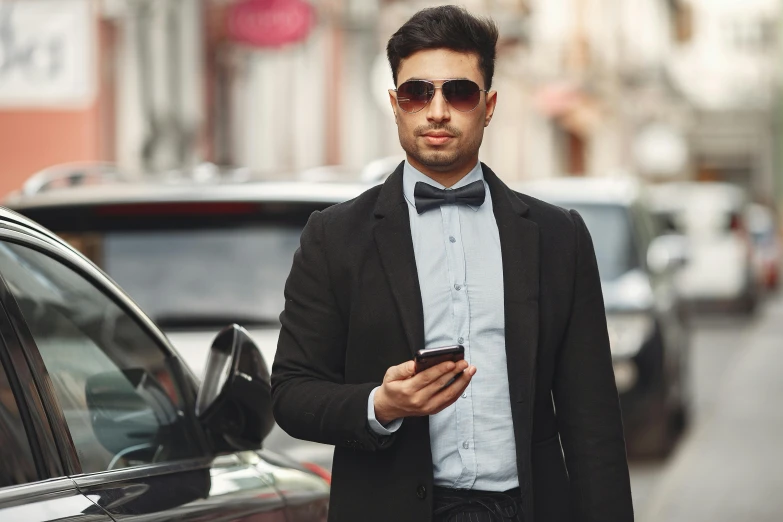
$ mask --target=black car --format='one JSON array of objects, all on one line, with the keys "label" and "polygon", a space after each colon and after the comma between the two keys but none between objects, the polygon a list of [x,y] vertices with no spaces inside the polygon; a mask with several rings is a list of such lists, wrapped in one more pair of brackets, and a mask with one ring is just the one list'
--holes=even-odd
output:
[{"label": "black car", "polygon": [[[202,375],[207,349],[217,327],[234,322],[247,327],[268,362],[274,359],[280,327],[279,316],[284,306],[284,286],[302,231],[311,213],[355,197],[372,185],[366,184],[261,179],[242,170],[213,171],[201,169],[127,178],[118,173],[115,167],[101,164],[55,166],[30,178],[21,191],[8,197],[5,205],[51,230],[91,260],[124,289],[166,335],[186,363],[198,377]],[[314,467],[331,469],[333,446],[293,439],[276,425],[265,442],[266,447]]]},{"label": "black car", "polygon": [[200,384],[157,327],[105,274],[62,240],[26,218],[0,207],[0,521],[12,521],[209,520],[275,522],[312,522],[326,520],[329,487],[324,478],[259,447],[273,425],[268,374],[265,361],[245,330],[235,325],[221,330],[210,347],[203,380]]},{"label": "black car", "polygon": [[520,190],[563,207],[577,210],[583,218],[593,239],[602,285],[616,382],[620,398],[629,451],[634,456],[665,456],[685,424],[690,400],[688,362],[690,347],[690,324],[687,305],[677,292],[676,281],[677,271],[686,261],[685,239],[678,236],[661,236],[647,204],[643,187],[631,179],[562,178],[521,185]]}]

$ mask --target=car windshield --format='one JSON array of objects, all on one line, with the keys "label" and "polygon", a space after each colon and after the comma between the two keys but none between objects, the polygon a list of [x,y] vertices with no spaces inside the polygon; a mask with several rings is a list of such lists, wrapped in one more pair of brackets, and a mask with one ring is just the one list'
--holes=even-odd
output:
[{"label": "car windshield", "polygon": [[74,211],[64,215],[37,215],[37,219],[54,231],[96,263],[129,294],[149,316],[164,328],[214,327],[236,322],[249,326],[275,325],[284,306],[283,290],[303,227],[310,212],[324,206],[304,209],[300,207],[287,212],[278,206],[275,215],[261,213],[245,216],[227,208],[225,215],[199,215],[189,219],[177,212],[170,216],[146,212],[138,217],[113,211],[99,213],[104,217],[99,221],[83,215],[76,220]]},{"label": "car windshield", "polygon": [[593,204],[561,202],[560,206],[578,211],[583,218],[591,234],[596,254],[601,280],[607,282],[614,280],[640,265],[633,237],[633,230],[628,209],[624,206],[609,204]]},{"label": "car windshield", "polygon": [[144,310],[164,326],[188,326],[188,322],[222,323],[239,318],[246,324],[275,321],[283,306],[283,286],[291,265],[292,257],[299,243],[300,227],[273,225],[261,225],[240,229],[218,230],[175,230],[107,233],[103,237],[103,264],[106,271]]}]

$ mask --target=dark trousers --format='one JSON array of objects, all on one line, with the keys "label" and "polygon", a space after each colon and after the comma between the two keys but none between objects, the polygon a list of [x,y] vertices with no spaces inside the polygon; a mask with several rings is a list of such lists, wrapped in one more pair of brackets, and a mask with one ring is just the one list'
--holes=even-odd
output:
[{"label": "dark trousers", "polygon": [[519,488],[502,493],[471,490],[459,490],[444,488],[435,486],[434,491],[434,513],[433,522],[524,522],[524,515],[522,511],[522,498]]}]

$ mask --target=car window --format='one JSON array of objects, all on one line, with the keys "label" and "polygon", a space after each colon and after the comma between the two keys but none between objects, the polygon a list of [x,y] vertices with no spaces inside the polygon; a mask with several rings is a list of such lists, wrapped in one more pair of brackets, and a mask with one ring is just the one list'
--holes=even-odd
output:
[{"label": "car window", "polygon": [[[0,358],[0,488],[21,484],[38,480],[35,464],[27,435],[13,389],[10,384],[4,361]],[[0,340],[0,350],[4,349]]]},{"label": "car window", "polygon": [[82,208],[66,207],[27,212],[29,216],[55,232],[108,273],[159,326],[166,329],[181,328],[216,328],[237,321],[246,326],[277,326],[284,303],[283,290],[302,231],[311,213],[328,205],[321,203],[247,203],[243,202],[209,203],[182,203],[165,202],[134,205],[110,205]]},{"label": "car window", "polygon": [[64,264],[40,252],[17,244],[0,242],[0,271],[20,307],[51,378],[84,471],[88,473],[150,463],[182,459],[198,455],[197,445],[190,431],[179,390],[170,368],[170,360],[152,337],[143,330],[135,320],[90,282]]},{"label": "car window", "polygon": [[572,208],[578,211],[582,217],[592,237],[600,275],[602,281],[606,282],[615,280],[629,271],[641,266],[633,229],[628,209],[624,206],[609,204],[594,204],[561,202],[560,205],[566,208]]},{"label": "car window", "polygon": [[284,305],[283,290],[300,237],[302,227],[278,225],[261,225],[229,230],[186,230],[111,232],[103,235],[103,267],[161,327],[192,326],[200,321],[207,326],[218,326],[238,320],[247,325],[276,323]]}]

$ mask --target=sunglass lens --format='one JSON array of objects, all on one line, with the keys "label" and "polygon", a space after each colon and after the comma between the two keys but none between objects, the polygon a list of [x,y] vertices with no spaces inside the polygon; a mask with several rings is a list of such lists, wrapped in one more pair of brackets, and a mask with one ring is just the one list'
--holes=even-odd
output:
[{"label": "sunglass lens", "polygon": [[432,97],[434,93],[433,85],[425,81],[411,80],[400,85],[397,90],[397,101],[401,109],[407,112],[417,112],[424,108]]},{"label": "sunglass lens", "polygon": [[467,112],[476,108],[480,100],[480,87],[473,81],[459,79],[461,80],[451,80],[444,83],[443,88],[443,94],[451,106],[458,111]]}]

